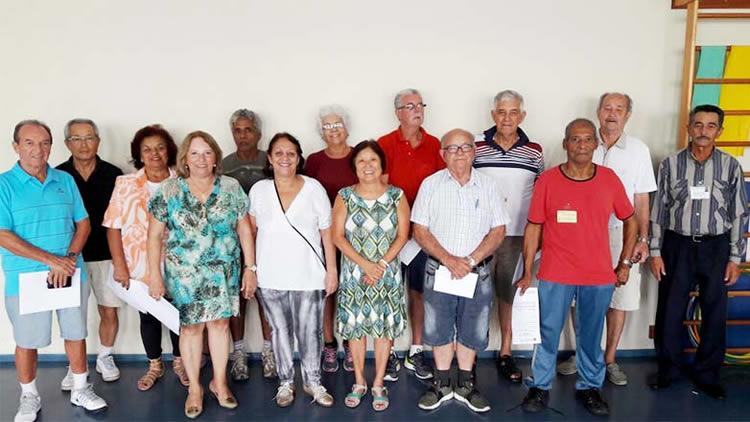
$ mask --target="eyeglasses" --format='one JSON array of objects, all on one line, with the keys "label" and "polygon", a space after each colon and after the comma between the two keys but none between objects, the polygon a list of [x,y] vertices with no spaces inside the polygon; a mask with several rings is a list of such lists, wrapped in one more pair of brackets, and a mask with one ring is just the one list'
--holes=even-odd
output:
[{"label": "eyeglasses", "polygon": [[76,136],[72,136],[67,139],[67,141],[75,144],[79,144],[84,142],[88,143],[92,143],[98,141],[99,139],[98,137],[94,136],[88,136],[84,137]]},{"label": "eyeglasses", "polygon": [[322,129],[327,131],[331,131],[335,129],[342,129],[346,126],[341,122],[337,122],[333,123],[326,123],[322,125]]},{"label": "eyeglasses", "polygon": [[445,151],[451,154],[456,154],[459,150],[464,153],[468,153],[472,151],[474,148],[474,144],[470,144],[466,143],[468,144],[456,145],[451,145],[441,148]]},{"label": "eyeglasses", "polygon": [[409,103],[400,106],[395,109],[400,110],[405,109],[409,111],[417,110],[421,110],[427,107],[427,104],[423,103]]}]

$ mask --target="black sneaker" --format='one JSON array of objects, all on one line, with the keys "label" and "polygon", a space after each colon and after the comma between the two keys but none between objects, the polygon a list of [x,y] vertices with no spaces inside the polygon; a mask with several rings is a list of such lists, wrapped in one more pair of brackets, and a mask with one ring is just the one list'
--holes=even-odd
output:
[{"label": "black sneaker", "polygon": [[454,398],[459,401],[467,405],[472,410],[476,412],[485,412],[490,410],[490,405],[486,398],[476,389],[474,382],[470,380],[471,381],[466,381],[462,384],[457,386],[454,390]]},{"label": "black sneaker", "polygon": [[399,375],[398,374],[401,368],[400,361],[395,352],[391,351],[387,364],[386,369],[386,373],[383,380],[387,381],[394,382],[398,380]]},{"label": "black sneaker", "polygon": [[530,388],[521,405],[523,411],[530,413],[535,413],[540,411],[548,407],[549,397],[549,392],[535,387]]},{"label": "black sneaker", "polygon": [[433,373],[432,368],[426,359],[423,351],[420,351],[412,355],[407,355],[404,361],[404,366],[409,370],[414,371],[416,377],[423,380],[433,378]]},{"label": "black sneaker", "polygon": [[607,404],[601,396],[598,388],[591,388],[589,389],[576,391],[576,398],[581,401],[585,408],[591,413],[598,416],[605,416],[609,415],[609,409]]},{"label": "black sneaker", "polygon": [[433,381],[432,385],[421,397],[418,403],[418,407],[423,410],[433,410],[439,407],[443,403],[453,398],[454,396],[453,386],[449,380],[444,384],[437,379]]}]

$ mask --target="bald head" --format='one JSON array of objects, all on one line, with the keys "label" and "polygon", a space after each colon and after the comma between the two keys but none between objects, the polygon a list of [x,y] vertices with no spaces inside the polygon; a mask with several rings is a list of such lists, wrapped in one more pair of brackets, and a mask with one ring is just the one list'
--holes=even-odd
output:
[{"label": "bald head", "polygon": [[441,147],[445,147],[454,140],[460,145],[461,144],[469,143],[474,144],[474,137],[471,133],[466,130],[457,128],[451,130],[444,134],[441,138]]}]

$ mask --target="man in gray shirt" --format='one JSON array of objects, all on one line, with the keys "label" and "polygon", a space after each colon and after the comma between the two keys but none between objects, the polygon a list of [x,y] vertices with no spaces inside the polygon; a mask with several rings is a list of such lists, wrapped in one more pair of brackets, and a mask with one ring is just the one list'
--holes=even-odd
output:
[{"label": "man in gray shirt", "polygon": [[716,399],[726,398],[726,392],[719,382],[719,370],[724,359],[726,342],[727,287],[735,284],[739,276],[739,264],[745,255],[746,243],[744,236],[748,221],[747,199],[742,168],[735,158],[716,148],[715,140],[722,134],[724,111],[714,105],[699,105],[691,111],[687,130],[690,138],[688,147],[661,161],[658,171],[658,187],[651,211],[651,271],[659,283],[655,330],[655,344],[658,361],[658,374],[648,383],[653,390],[666,389],[683,369],[684,314],[692,291],[698,286],[702,320],[700,328],[700,344],[688,374],[698,390]]},{"label": "man in gray shirt", "polygon": [[[247,109],[238,109],[230,116],[230,126],[237,150],[225,157],[222,161],[224,174],[238,180],[246,195],[254,183],[264,178],[263,169],[267,160],[267,153],[257,148],[262,135],[262,122],[256,113]],[[241,295],[240,300],[240,315],[230,319],[230,329],[234,343],[233,352],[230,357],[231,365],[230,374],[234,381],[248,380],[249,376],[246,353],[244,349],[245,311],[246,301]],[[271,346],[271,331],[259,301],[257,301],[261,323],[262,332],[264,340],[262,352],[263,374],[265,378],[272,378],[276,376],[276,368]]]}]

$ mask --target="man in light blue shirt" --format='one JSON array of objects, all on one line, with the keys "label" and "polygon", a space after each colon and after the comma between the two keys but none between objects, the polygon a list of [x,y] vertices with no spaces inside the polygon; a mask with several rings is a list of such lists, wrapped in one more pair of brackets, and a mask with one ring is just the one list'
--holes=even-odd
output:
[{"label": "man in light blue shirt", "polygon": [[[52,144],[51,131],[47,125],[37,120],[24,120],[15,126],[12,145],[19,158],[18,162],[7,172],[0,174],[0,252],[5,279],[5,300],[6,310],[12,325],[16,344],[15,364],[22,391],[19,408],[14,421],[34,421],[42,405],[36,385],[37,349],[51,344],[51,310],[22,315],[19,311],[19,274],[49,270],[48,282],[51,288],[65,288],[77,268],[82,268],[81,251],[91,230],[87,212],[73,178],[67,173],[52,168],[47,164]],[[70,398],[72,404],[93,411],[104,409],[107,405],[87,381],[86,346],[86,307],[89,286],[82,271],[81,280],[81,303],[79,307],[61,309],[56,312],[74,380]]]}]

